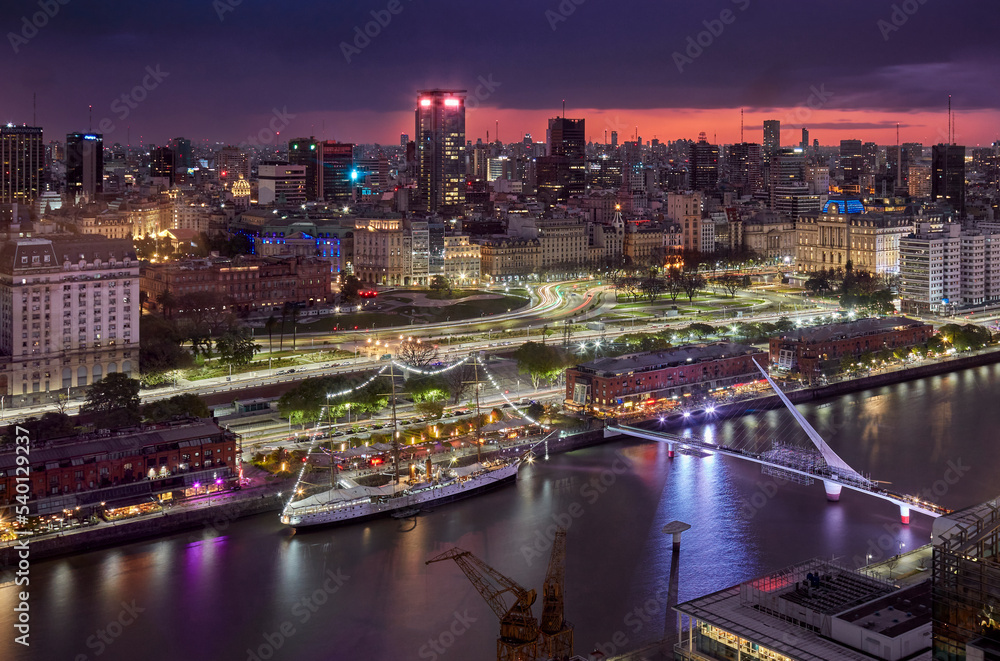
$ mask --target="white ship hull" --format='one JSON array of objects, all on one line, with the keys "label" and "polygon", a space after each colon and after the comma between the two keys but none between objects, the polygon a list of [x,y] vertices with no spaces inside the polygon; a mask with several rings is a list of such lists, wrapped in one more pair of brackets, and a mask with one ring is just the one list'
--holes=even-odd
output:
[{"label": "white ship hull", "polygon": [[514,462],[464,480],[457,480],[412,491],[405,491],[394,497],[367,497],[308,506],[297,507],[295,502],[286,508],[281,517],[282,522],[297,529],[309,527],[353,522],[375,517],[388,515],[398,511],[438,505],[468,497],[497,487],[516,477],[519,462]]}]

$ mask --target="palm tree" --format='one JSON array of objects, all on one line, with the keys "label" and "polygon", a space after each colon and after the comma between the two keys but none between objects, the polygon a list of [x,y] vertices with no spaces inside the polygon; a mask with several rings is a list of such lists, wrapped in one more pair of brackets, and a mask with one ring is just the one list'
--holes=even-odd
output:
[{"label": "palm tree", "polygon": [[281,333],[280,337],[279,350],[283,352],[283,340],[285,332],[285,323],[288,315],[289,309],[289,305],[286,301],[282,308],[281,313]]},{"label": "palm tree", "polygon": [[291,309],[292,328],[293,334],[293,351],[297,350],[296,349],[297,327],[297,319],[299,315],[299,308],[294,305]]},{"label": "palm tree", "polygon": [[277,324],[277,320],[273,313],[272,313],[267,320],[265,324],[265,327],[268,333],[269,339],[269,352],[273,352],[273,329]]},{"label": "palm tree", "polygon": [[176,299],[168,287],[159,297],[159,305],[160,305],[165,317],[171,317],[170,313],[173,307],[176,306]]}]

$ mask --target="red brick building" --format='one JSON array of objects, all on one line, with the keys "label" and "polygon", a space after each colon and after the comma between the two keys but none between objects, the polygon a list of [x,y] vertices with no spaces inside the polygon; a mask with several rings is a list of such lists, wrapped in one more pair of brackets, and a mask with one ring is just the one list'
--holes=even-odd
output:
[{"label": "red brick building", "polygon": [[705,345],[691,345],[663,351],[627,355],[615,358],[603,358],[566,370],[566,406],[571,409],[605,412],[649,399],[657,399],[703,393],[716,388],[725,387],[758,379],[760,374],[752,359],[764,366],[768,355],[750,346],[730,343],[718,343]]},{"label": "red brick building", "polygon": [[283,306],[287,301],[310,306],[326,302],[331,293],[331,274],[329,261],[308,257],[266,257],[242,256],[233,259],[223,258],[192,259],[160,264],[143,263],[140,272],[140,290],[146,297],[146,304],[155,309],[161,308],[161,299],[166,291],[170,291],[175,306],[181,304],[187,295],[207,293],[209,298],[242,311],[250,311]]},{"label": "red brick building", "polygon": [[811,382],[822,373],[823,369],[837,365],[844,356],[858,357],[867,351],[874,353],[882,350],[916,346],[925,343],[933,334],[933,327],[925,323],[900,317],[880,319],[866,319],[817,327],[798,329],[770,339],[769,356],[772,369],[787,372],[798,372]]},{"label": "red brick building", "polygon": [[[149,425],[137,430],[122,430],[103,435],[94,433],[33,444],[30,455],[28,488],[29,504],[32,514],[46,514],[106,502],[110,504],[125,499],[184,491],[195,484],[213,484],[218,480],[227,481],[238,472],[239,439],[237,435],[220,427],[209,419],[190,419],[182,421]],[[10,507],[18,494],[15,452],[0,454],[0,510]]]}]

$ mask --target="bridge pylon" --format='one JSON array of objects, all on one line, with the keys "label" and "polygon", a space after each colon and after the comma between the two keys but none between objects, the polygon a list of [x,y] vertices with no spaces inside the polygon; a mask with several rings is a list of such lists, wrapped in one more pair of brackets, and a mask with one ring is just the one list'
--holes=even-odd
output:
[{"label": "bridge pylon", "polygon": [[842,484],[828,480],[823,480],[824,487],[827,499],[830,502],[839,502],[842,489]]}]

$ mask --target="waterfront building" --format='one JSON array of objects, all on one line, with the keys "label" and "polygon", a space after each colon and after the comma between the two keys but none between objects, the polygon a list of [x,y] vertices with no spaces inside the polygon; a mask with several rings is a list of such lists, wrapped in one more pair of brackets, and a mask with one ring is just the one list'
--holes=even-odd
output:
[{"label": "waterfront building", "polygon": [[[106,431],[50,440],[32,448],[28,506],[30,515],[48,515],[78,508],[91,511],[155,499],[160,502],[221,489],[238,471],[240,441],[236,434],[220,427],[211,419],[189,419],[118,431],[112,434]],[[16,459],[14,452],[0,455],[0,510],[11,507],[17,494]]]},{"label": "waterfront building", "polygon": [[884,349],[908,348],[926,343],[935,331],[929,324],[900,317],[881,319],[867,319],[792,330],[770,338],[769,343],[769,356],[772,369],[781,372],[797,372],[812,384],[824,370],[833,367],[839,368],[839,362],[845,356],[857,357],[866,352],[876,353]]},{"label": "waterfront building", "polygon": [[759,379],[760,374],[752,359],[764,366],[768,354],[746,345],[722,342],[713,344],[690,345],[657,352],[631,354],[613,358],[601,358],[566,370],[566,408],[604,413],[621,408],[634,410],[648,400],[700,395],[712,390]]},{"label": "waterfront building", "polygon": [[0,392],[23,404],[41,403],[50,400],[57,394],[81,390],[110,373],[119,372],[130,374],[138,371],[139,317],[139,265],[131,240],[109,239],[98,235],[50,234],[7,240],[0,248],[0,351],[9,361],[6,367],[6,386]]},{"label": "waterfront building", "polygon": [[1000,594],[1000,562],[996,551],[1000,548],[1000,498],[955,512],[935,519],[933,527],[932,597],[933,605],[933,658],[954,661],[986,661],[1000,658],[1000,606],[997,601]]},{"label": "waterfront building", "polygon": [[929,658],[931,623],[931,589],[928,581],[906,587],[898,587],[890,581],[819,559],[815,559],[674,606],[679,621],[686,620],[687,627],[674,647],[674,658],[683,661],[731,661],[737,659],[752,661],[901,661],[905,659]]},{"label": "waterfront building", "polygon": [[919,223],[913,232],[903,237],[900,242],[901,263],[900,280],[900,294],[903,310],[910,312],[946,312],[962,305],[978,305],[1000,299],[1000,235],[988,229],[963,229],[958,223],[947,223],[937,229],[930,223]]}]

